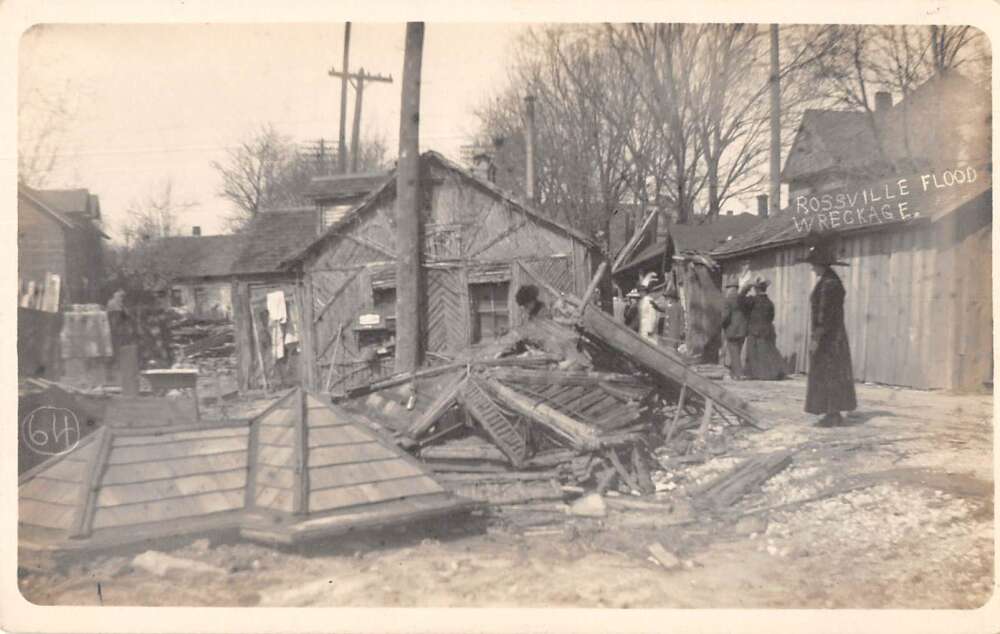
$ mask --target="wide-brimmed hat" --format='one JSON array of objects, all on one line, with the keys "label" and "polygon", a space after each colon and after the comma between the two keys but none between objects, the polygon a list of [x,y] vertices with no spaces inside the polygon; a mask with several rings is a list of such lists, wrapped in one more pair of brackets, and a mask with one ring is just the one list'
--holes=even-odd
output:
[{"label": "wide-brimmed hat", "polygon": [[655,272],[648,272],[642,279],[639,285],[642,288],[648,288],[650,287],[659,280],[659,275]]},{"label": "wide-brimmed hat", "polygon": [[631,289],[626,295],[627,298],[639,298],[640,296],[639,292],[635,289]]},{"label": "wide-brimmed hat", "polygon": [[754,288],[759,291],[766,291],[770,285],[770,281],[763,277],[759,276],[753,282]]},{"label": "wide-brimmed hat", "polygon": [[806,238],[805,242],[808,248],[806,255],[798,260],[798,262],[818,265],[835,266],[847,266],[847,263],[837,259],[837,254],[835,241],[832,236],[811,232]]}]

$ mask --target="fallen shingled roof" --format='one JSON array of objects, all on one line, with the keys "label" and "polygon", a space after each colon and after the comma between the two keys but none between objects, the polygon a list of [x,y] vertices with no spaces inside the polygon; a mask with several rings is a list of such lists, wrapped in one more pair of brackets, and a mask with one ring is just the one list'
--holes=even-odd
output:
[{"label": "fallen shingled roof", "polygon": [[471,503],[446,491],[423,465],[344,410],[300,390],[292,390],[252,421],[131,429],[104,427],[84,439],[74,450],[52,458],[29,470],[19,480],[19,524],[22,545],[61,550],[84,549],[211,530],[239,528],[245,537],[270,542],[291,543],[365,526],[391,524],[468,509]]}]

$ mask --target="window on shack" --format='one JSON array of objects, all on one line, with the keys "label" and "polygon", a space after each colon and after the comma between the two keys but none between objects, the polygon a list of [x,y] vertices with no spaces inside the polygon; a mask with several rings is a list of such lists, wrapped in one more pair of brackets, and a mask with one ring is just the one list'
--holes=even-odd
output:
[{"label": "window on shack", "polygon": [[379,325],[371,328],[359,328],[357,333],[359,348],[375,347],[380,348],[390,344],[394,341],[396,318],[395,314],[396,308],[396,293],[394,288],[375,288],[373,292],[373,313],[380,315]]},{"label": "window on shack", "polygon": [[478,283],[470,284],[469,290],[472,318],[472,343],[497,340],[509,331],[509,317],[508,304],[509,282],[496,282],[494,283]]},{"label": "window on shack", "polygon": [[172,288],[170,298],[172,307],[179,307],[183,306],[183,294],[181,288]]}]

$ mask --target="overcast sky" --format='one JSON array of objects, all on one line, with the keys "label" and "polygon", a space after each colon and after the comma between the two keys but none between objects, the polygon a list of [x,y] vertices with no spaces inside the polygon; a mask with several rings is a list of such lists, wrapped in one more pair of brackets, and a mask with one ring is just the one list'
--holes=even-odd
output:
[{"label": "overcast sky", "polygon": [[[57,168],[47,181],[46,188],[85,187],[100,196],[106,225],[115,232],[130,201],[142,198],[171,178],[176,198],[198,203],[180,219],[186,231],[199,224],[207,234],[223,231],[228,204],[216,195],[220,182],[210,163],[224,158],[226,150],[266,122],[273,123],[279,131],[301,142],[338,138],[340,81],[327,75],[328,68],[342,65],[343,23],[289,25],[58,25],[33,28],[23,36],[20,48],[20,99],[68,97],[73,116],[61,138]],[[425,33],[421,104],[421,150],[434,149],[454,158],[475,128],[474,108],[506,85],[507,56],[515,36],[523,27],[511,24],[428,24]],[[392,75],[395,83],[366,85],[362,129],[385,138],[392,157],[397,153],[401,80],[405,25],[353,23],[351,35],[351,68]],[[349,140],[354,96],[350,91],[347,123]]]}]

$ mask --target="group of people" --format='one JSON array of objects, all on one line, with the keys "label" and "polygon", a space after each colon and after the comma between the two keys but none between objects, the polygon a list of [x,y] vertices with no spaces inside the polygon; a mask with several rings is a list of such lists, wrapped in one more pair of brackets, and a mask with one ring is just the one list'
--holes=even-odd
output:
[{"label": "group of people", "polygon": [[684,311],[677,286],[672,280],[662,286],[662,294],[657,298],[659,275],[652,271],[642,278],[637,289],[630,290],[626,297],[626,303],[624,313],[624,322],[631,328],[636,331],[646,340],[654,345],[664,345],[676,350],[683,344],[685,331]]},{"label": "group of people", "polygon": [[[832,267],[847,265],[838,261],[831,241],[813,237],[807,255],[800,262],[810,264],[817,279],[810,297],[809,361],[805,412],[820,416],[819,425],[825,427],[843,424],[842,412],[855,410],[857,406],[851,357],[844,317],[844,303],[846,292],[842,282]],[[746,271],[741,282],[732,281],[727,284],[722,326],[727,367],[733,379],[753,379],[774,380],[785,376],[785,364],[775,344],[774,305],[767,295],[769,281],[759,276],[751,280]]]},{"label": "group of people", "polygon": [[774,326],[775,306],[766,293],[771,282],[759,276],[751,281],[745,277],[742,283],[731,281],[727,283],[722,323],[725,363],[733,379],[779,380],[785,378],[785,363],[776,346],[776,334]]}]

